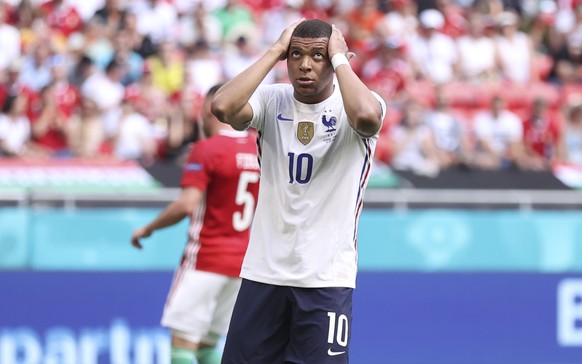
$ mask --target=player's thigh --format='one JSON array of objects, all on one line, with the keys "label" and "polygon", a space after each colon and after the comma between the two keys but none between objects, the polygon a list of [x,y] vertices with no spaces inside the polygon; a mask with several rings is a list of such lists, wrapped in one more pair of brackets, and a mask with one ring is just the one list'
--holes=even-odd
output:
[{"label": "player's thigh", "polygon": [[291,331],[291,338],[285,359],[290,362],[297,363],[348,363],[352,316],[352,297],[353,289],[349,288],[334,287],[330,288],[317,288],[313,289],[295,288],[291,289],[294,310]]},{"label": "player's thigh", "polygon": [[288,303],[288,287],[275,286],[251,281],[243,279],[233,312],[228,332],[223,355],[223,364],[267,364],[282,363],[285,349],[289,339],[290,321],[290,307]]},{"label": "player's thigh", "polygon": [[187,270],[176,275],[165,305],[162,320],[162,325],[179,332],[190,336],[184,338],[197,342],[207,333],[211,322],[217,299],[224,283],[228,278],[215,273],[193,270]]}]

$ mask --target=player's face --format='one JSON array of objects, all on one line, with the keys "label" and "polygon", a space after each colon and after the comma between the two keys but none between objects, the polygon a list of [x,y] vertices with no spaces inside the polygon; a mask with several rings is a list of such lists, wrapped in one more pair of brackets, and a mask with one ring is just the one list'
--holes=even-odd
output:
[{"label": "player's face", "polygon": [[287,66],[289,79],[294,89],[294,96],[298,101],[309,104],[321,102],[333,93],[333,69],[327,53],[329,39],[325,38],[305,38],[293,37],[290,43],[287,61]]}]

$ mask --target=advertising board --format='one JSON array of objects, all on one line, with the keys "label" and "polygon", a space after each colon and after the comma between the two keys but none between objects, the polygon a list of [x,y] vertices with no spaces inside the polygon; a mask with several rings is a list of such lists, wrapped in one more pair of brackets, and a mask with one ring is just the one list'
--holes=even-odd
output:
[{"label": "advertising board", "polygon": [[[582,275],[526,273],[418,273],[361,271],[354,297],[354,316],[351,344],[351,364],[582,364]],[[0,364],[58,363],[63,364],[168,364],[169,342],[167,331],[159,326],[159,319],[171,277],[171,272],[1,272],[2,297],[0,304]]]}]

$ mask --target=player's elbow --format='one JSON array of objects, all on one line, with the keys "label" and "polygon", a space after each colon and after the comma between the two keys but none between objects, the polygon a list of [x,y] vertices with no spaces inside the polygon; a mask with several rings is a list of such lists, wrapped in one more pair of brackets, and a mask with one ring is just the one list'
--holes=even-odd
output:
[{"label": "player's elbow", "polygon": [[374,113],[366,112],[361,112],[353,119],[354,129],[361,135],[365,137],[370,137],[377,133],[381,126],[381,118]]},{"label": "player's elbow", "polygon": [[180,219],[190,215],[193,210],[195,206],[191,206],[188,202],[182,198],[176,201],[175,200],[173,212],[174,210],[176,216],[180,217]]},{"label": "player's elbow", "polygon": [[215,98],[211,104],[211,111],[216,118],[222,122],[230,125],[233,129],[238,130],[245,130],[248,126],[250,122],[242,122],[239,120],[238,113],[235,106],[223,101],[219,98]]},{"label": "player's elbow", "polygon": [[226,103],[222,101],[219,97],[216,97],[212,100],[211,105],[211,111],[214,116],[219,120],[224,123],[227,123],[226,118],[227,120],[228,107]]}]

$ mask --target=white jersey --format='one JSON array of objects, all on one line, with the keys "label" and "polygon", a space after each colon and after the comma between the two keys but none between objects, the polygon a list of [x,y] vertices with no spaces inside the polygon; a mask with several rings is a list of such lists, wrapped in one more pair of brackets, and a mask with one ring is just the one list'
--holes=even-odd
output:
[{"label": "white jersey", "polygon": [[[250,125],[258,130],[258,151],[261,167],[261,177],[258,201],[249,244],[241,271],[241,277],[255,281],[278,285],[313,288],[324,287],[355,287],[357,267],[357,225],[363,203],[363,195],[368,180],[378,135],[364,139],[349,126],[338,85],[329,99],[317,104],[303,104],[294,99],[292,86],[285,84],[261,85],[249,101],[254,114]],[[382,107],[382,119],[386,109],[384,101],[375,93]]]}]

